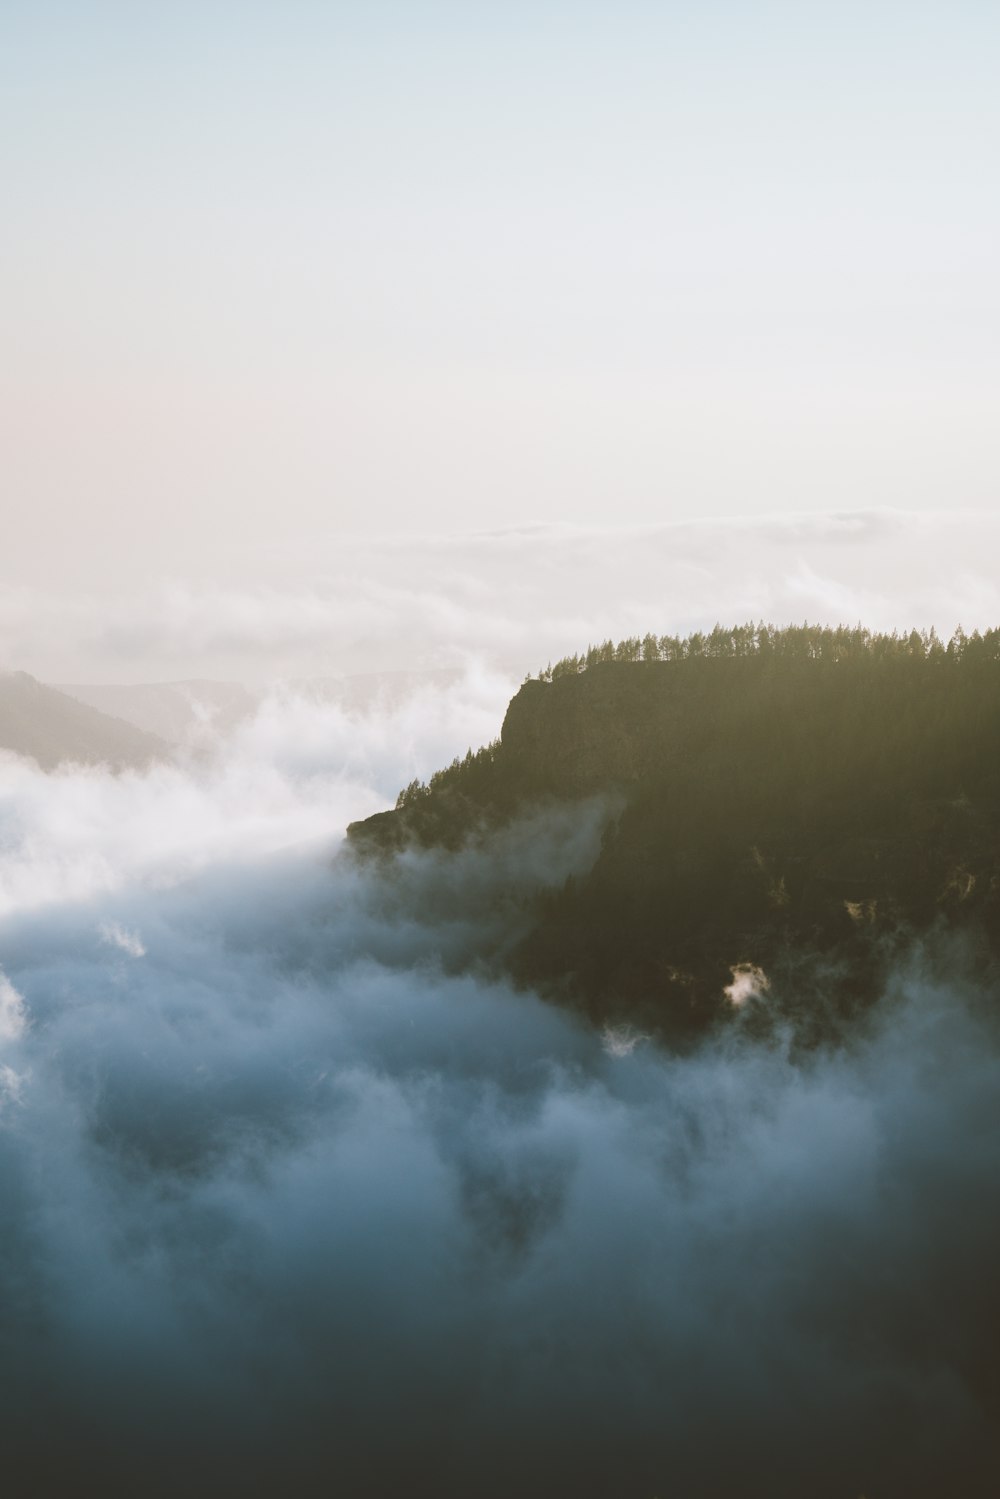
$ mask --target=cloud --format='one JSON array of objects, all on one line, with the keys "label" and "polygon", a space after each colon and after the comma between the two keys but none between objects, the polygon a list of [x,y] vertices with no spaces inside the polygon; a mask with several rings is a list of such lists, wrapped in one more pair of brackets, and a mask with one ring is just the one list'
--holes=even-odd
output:
[{"label": "cloud", "polygon": [[865,623],[876,629],[991,627],[1000,615],[1000,591],[987,563],[1000,544],[1000,518],[990,512],[845,511],[608,528],[552,526],[502,532],[312,540],[309,549],[269,555],[226,581],[150,578],[142,585],[101,592],[0,589],[0,661],[54,682],[212,677],[260,682],[313,675],[455,666],[476,657],[519,678],[547,661],[601,639],[637,633],[675,633],[760,617],[776,622]]},{"label": "cloud", "polygon": [[[828,1050],[803,1053],[780,1033],[762,1041],[741,1024],[686,1057],[591,1027],[505,981],[495,960],[522,925],[534,891],[555,888],[596,856],[605,809],[533,814],[494,845],[450,857],[410,854],[385,875],[336,856],[337,821],[382,801],[395,721],[356,723],[355,761],[337,778],[351,735],[341,724],[324,762],[318,748],[340,720],[295,705],[286,740],[266,714],[212,764],[135,777],[19,774],[6,810],[4,888],[33,895],[8,901],[0,928],[5,963],[4,1109],[0,1116],[0,1285],[9,1464],[30,1462],[26,1491],[54,1492],[82,1473],[104,1492],[292,1493],[575,1494],[988,1495],[996,1430],[995,1265],[1000,1242],[1000,1041],[989,995],[955,955],[912,954],[869,1024]],[[408,742],[396,739],[401,783],[417,744],[436,754],[444,718],[429,707]],[[95,932],[143,936],[141,963]]]},{"label": "cloud", "polygon": [[394,698],[381,694],[354,706],[286,686],[264,696],[255,713],[217,735],[202,725],[190,756],[177,763],[111,777],[94,768],[72,767],[41,777],[30,762],[7,756],[0,781],[0,915],[123,888],[136,879],[169,885],[211,864],[253,857],[297,842],[336,843],[348,821],[391,806],[401,785],[430,773],[496,735],[512,686],[508,679],[472,665],[446,686],[418,682]]},{"label": "cloud", "polygon": [[0,971],[0,1042],[17,1038],[22,1034],[25,1023],[24,999],[13,986],[4,974]]},{"label": "cloud", "polygon": [[723,991],[734,1008],[739,1009],[753,999],[760,997],[770,989],[770,981],[765,973],[759,966],[749,963],[742,963],[731,967],[732,983],[726,986]]},{"label": "cloud", "polygon": [[119,923],[112,921],[103,921],[98,928],[101,941],[120,950],[133,957],[140,958],[146,956],[146,949],[138,932],[125,930]]}]

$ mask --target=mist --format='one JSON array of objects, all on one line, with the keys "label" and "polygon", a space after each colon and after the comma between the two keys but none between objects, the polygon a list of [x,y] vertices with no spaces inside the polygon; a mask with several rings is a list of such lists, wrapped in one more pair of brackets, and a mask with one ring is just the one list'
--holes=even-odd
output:
[{"label": "mist", "polygon": [[282,736],[267,705],[205,759],[127,776],[71,769],[46,777],[25,762],[5,762],[1,823],[0,1168],[5,1209],[0,1237],[0,1356],[8,1453],[40,1493],[80,1476],[103,1492],[227,1492],[634,1495],[991,1493],[997,1393],[995,1261],[1000,1242],[1000,1046],[993,993],[956,952],[911,951],[866,1027],[806,1053],[781,1026],[761,1024],[769,992],[750,996],[727,1031],[684,1057],[595,1027],[501,978],[497,958],[522,930],[533,897],[594,861],[610,804],[528,814],[489,851],[403,855],[392,867],[359,866],[340,846],[342,827],[440,755],[444,716],[458,733],[483,711],[481,680],[425,694],[396,709],[331,719],[330,705],[297,701]]},{"label": "mist", "polygon": [[960,621],[967,630],[991,627],[1000,613],[1000,591],[990,562],[1000,544],[1000,526],[992,510],[874,508],[677,520],[665,503],[661,520],[645,524],[552,524],[431,532],[425,529],[346,537],[336,530],[302,534],[282,528],[266,547],[250,550],[225,528],[227,567],[222,573],[200,562],[203,537],[189,547],[185,565],[165,574],[157,552],[138,554],[107,578],[74,562],[72,574],[0,587],[0,668],[23,669],[52,684],[161,682],[205,677],[267,686],[275,680],[372,672],[468,670],[476,661],[513,680],[585,645],[655,629],[707,630],[723,619],[801,620],[905,630],[934,625],[945,638]]}]

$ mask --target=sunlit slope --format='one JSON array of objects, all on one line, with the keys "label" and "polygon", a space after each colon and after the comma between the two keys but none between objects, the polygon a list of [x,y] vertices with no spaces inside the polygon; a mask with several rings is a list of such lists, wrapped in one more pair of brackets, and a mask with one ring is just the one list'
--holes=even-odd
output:
[{"label": "sunlit slope", "polygon": [[355,848],[390,852],[411,842],[452,846],[477,838],[488,857],[492,828],[531,806],[607,792],[611,811],[602,849],[590,872],[538,904],[533,929],[514,959],[519,976],[573,997],[600,1017],[624,1015],[674,1031],[698,1030],[732,1008],[724,991],[738,963],[786,972],[805,955],[828,963],[833,1004],[840,1009],[863,1002],[888,941],[898,932],[955,926],[994,939],[1000,927],[1000,663],[997,640],[900,641],[854,633],[854,648],[834,649],[836,631],[775,632],[742,654],[679,653],[675,659],[601,660],[524,684],[509,706],[499,742],[402,795],[398,809],[351,828]]}]

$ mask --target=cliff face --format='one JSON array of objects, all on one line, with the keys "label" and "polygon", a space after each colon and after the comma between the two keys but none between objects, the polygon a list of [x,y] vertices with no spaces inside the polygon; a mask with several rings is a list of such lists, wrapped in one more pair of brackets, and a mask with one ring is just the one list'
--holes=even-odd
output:
[{"label": "cliff face", "polygon": [[671,663],[658,662],[626,667],[606,664],[576,676],[564,676],[551,683],[532,680],[524,684],[510,704],[500,734],[505,770],[527,788],[564,796],[584,796],[613,785],[632,786],[648,774],[657,760],[676,753],[682,704],[679,700],[680,675]]},{"label": "cliff face", "polygon": [[1000,944],[1000,662],[960,663],[922,660],[772,661],[757,659],[602,664],[549,682],[527,681],[509,705],[497,750],[455,765],[397,810],[350,829],[355,849],[388,853],[409,843],[453,847],[475,836],[488,858],[493,830],[532,807],[612,792],[617,807],[592,870],[539,902],[532,929],[511,961],[517,977],[571,997],[599,1016],[619,1013],[670,1031],[697,1030],[725,1012],[732,967],[791,965],[806,951],[842,974],[842,1000],[853,1004],[877,982],[878,956],[899,932],[957,925]]}]

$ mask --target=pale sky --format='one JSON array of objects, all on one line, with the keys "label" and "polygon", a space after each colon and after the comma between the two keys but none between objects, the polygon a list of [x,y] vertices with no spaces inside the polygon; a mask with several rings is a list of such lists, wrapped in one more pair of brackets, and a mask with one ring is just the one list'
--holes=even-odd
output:
[{"label": "pale sky", "polygon": [[529,524],[642,527],[702,517],[1000,509],[1000,6],[988,3],[514,3],[254,3],[3,0],[0,4],[0,170],[3,187],[0,420],[3,527],[0,604],[39,591],[133,593],[148,584],[288,587],[292,553],[303,593],[361,537],[444,536]]}]

